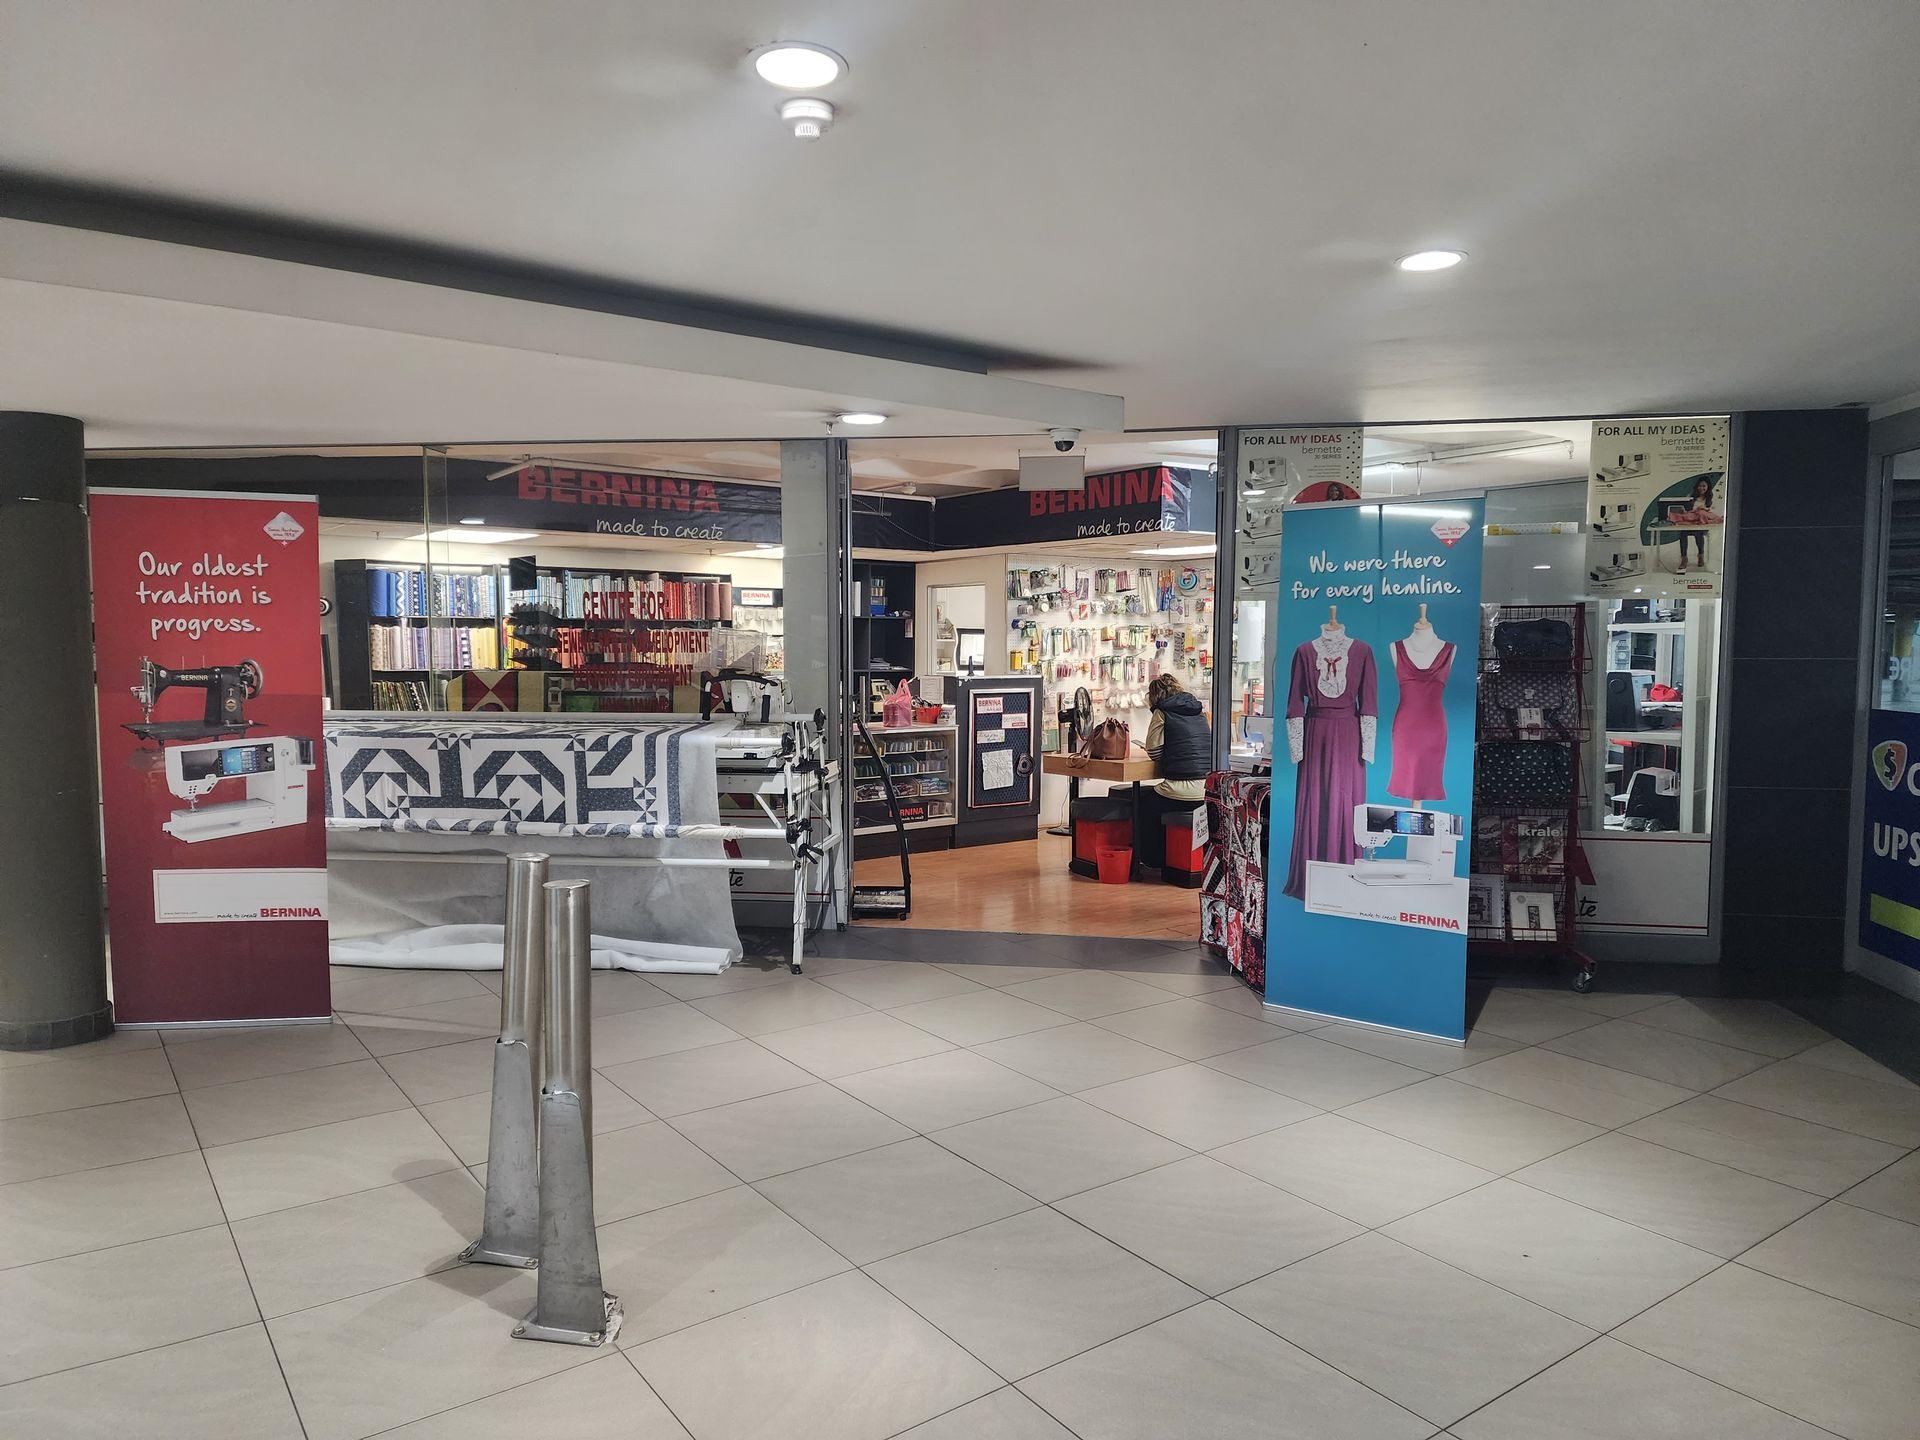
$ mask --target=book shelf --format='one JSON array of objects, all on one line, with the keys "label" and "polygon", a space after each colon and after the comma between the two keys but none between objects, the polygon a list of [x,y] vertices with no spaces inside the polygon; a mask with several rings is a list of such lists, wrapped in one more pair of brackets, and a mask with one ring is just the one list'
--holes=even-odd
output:
[{"label": "book shelf", "polygon": [[913,677],[915,665],[914,614],[917,566],[909,562],[856,561],[852,562],[852,664],[856,693],[866,698],[870,720],[880,719],[880,685],[890,694],[901,680]]}]

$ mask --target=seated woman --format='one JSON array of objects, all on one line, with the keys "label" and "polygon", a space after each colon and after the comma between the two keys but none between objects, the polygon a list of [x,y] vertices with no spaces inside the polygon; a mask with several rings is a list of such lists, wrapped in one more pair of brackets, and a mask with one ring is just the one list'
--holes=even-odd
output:
[{"label": "seated woman", "polygon": [[1213,734],[1200,700],[1185,689],[1176,675],[1164,674],[1152,680],[1147,694],[1151,716],[1145,740],[1146,753],[1155,761],[1160,779],[1155,787],[1141,796],[1140,840],[1144,851],[1138,863],[1158,868],[1165,865],[1164,814],[1193,809],[1205,800],[1205,778],[1213,767]]}]

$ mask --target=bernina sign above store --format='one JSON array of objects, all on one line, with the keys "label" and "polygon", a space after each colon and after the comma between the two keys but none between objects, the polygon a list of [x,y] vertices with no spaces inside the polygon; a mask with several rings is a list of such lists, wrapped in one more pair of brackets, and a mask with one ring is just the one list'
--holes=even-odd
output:
[{"label": "bernina sign above store", "polygon": [[1077,490],[996,490],[939,500],[934,504],[934,549],[1003,547],[1036,542],[1173,531],[1211,531],[1214,527],[1214,481],[1206,471],[1155,466],[1086,476],[1084,488]]},{"label": "bernina sign above store", "polygon": [[499,512],[487,518],[532,528],[660,538],[773,543],[780,539],[779,490],[700,478],[527,466],[511,476],[512,497],[486,497]]}]

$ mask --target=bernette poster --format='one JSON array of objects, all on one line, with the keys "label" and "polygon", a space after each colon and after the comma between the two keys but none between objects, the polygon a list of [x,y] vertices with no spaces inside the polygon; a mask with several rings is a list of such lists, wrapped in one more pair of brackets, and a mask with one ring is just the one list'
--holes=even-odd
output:
[{"label": "bernette poster", "polygon": [[324,814],[315,764],[322,722],[318,611],[318,505],[312,497],[95,489],[89,503],[108,916],[116,1018],[123,1024],[324,1017],[330,1012]]},{"label": "bernette poster", "polygon": [[1452,1039],[1465,1038],[1465,974],[1484,501],[1476,497],[1290,508],[1277,611],[1274,669],[1285,697],[1283,731],[1277,731],[1270,803],[1266,998],[1275,1005]]},{"label": "bernette poster", "polygon": [[1592,594],[1601,597],[1668,595],[1712,599],[1722,592],[1730,423],[1724,416],[1669,419],[1593,421],[1591,426],[1588,495],[1588,578]]},{"label": "bernette poster", "polygon": [[1237,528],[1238,583],[1243,589],[1272,584],[1277,576],[1282,510],[1286,506],[1359,499],[1363,464],[1363,432],[1359,426],[1317,427],[1262,427],[1241,429],[1239,436],[1240,477]]}]

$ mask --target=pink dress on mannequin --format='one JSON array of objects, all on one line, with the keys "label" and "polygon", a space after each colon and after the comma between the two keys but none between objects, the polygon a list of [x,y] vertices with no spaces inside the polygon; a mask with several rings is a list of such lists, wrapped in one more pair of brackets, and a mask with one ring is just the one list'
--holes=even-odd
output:
[{"label": "pink dress on mannequin", "polygon": [[1455,644],[1446,641],[1426,668],[1415,664],[1402,643],[1396,642],[1390,647],[1400,693],[1392,725],[1392,766],[1386,790],[1389,796],[1415,802],[1446,799],[1443,776],[1447,737],[1443,694],[1455,653]]}]

